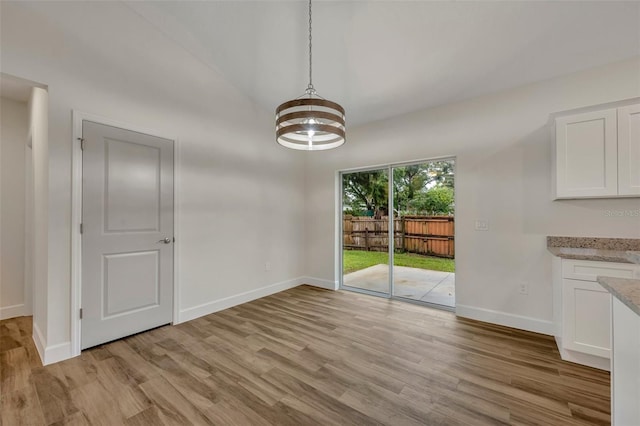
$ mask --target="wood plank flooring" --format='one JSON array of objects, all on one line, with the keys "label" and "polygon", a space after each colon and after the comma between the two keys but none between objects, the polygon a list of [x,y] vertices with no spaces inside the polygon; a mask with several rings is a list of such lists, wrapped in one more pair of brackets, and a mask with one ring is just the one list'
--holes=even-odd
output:
[{"label": "wood plank flooring", "polygon": [[458,318],[451,313],[410,304],[341,291],[334,292],[303,286],[179,325],[163,327],[84,351],[79,357],[42,368],[31,338],[31,319],[27,317],[0,321],[1,425],[297,425],[456,425],[565,425],[610,424],[609,373],[561,361],[551,337]]}]

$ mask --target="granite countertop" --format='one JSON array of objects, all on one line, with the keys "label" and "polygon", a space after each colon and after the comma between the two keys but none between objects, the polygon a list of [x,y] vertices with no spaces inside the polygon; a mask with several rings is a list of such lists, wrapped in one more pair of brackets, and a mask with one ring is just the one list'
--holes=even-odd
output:
[{"label": "granite countertop", "polygon": [[556,256],[568,259],[630,263],[640,263],[640,239],[611,238],[547,236],[547,249]]},{"label": "granite countertop", "polygon": [[597,279],[600,284],[622,302],[638,315],[640,315],[640,279],[627,279],[602,276],[598,276]]},{"label": "granite countertop", "polygon": [[626,254],[628,259],[633,263],[640,264],[640,251],[627,251]]}]

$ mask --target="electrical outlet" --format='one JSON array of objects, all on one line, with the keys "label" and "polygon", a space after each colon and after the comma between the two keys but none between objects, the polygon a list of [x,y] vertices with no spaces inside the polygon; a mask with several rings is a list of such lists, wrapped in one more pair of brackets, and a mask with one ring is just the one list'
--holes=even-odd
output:
[{"label": "electrical outlet", "polygon": [[528,283],[526,282],[521,282],[519,285],[519,293],[523,295],[528,295]]},{"label": "electrical outlet", "polygon": [[267,261],[266,263],[265,261],[265,271],[270,271],[271,269],[271,262]]},{"label": "electrical outlet", "polygon": [[489,229],[489,221],[487,220],[479,219],[475,221],[475,230],[480,231],[488,231]]}]

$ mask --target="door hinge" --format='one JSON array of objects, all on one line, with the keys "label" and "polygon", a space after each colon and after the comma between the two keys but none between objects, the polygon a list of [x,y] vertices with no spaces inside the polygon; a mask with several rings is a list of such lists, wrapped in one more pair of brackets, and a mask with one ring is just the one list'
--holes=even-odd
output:
[{"label": "door hinge", "polygon": [[83,138],[77,138],[80,142],[80,146],[81,150],[84,150],[85,146],[85,139]]},{"label": "door hinge", "polygon": [[80,319],[83,319],[83,309],[81,308],[80,307],[79,314]]},{"label": "door hinge", "polygon": [[80,234],[83,234],[83,225],[84,224],[80,223]]}]

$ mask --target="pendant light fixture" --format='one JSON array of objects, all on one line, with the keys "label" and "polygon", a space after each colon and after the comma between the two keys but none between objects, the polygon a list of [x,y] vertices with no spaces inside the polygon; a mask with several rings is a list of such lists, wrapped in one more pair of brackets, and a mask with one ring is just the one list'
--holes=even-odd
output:
[{"label": "pendant light fixture", "polygon": [[325,150],[335,148],[345,144],[345,111],[339,104],[325,99],[318,95],[312,83],[312,9],[311,0],[309,0],[309,83],[303,95],[295,99],[282,103],[276,110],[276,139],[279,144],[288,148],[300,150]]}]

